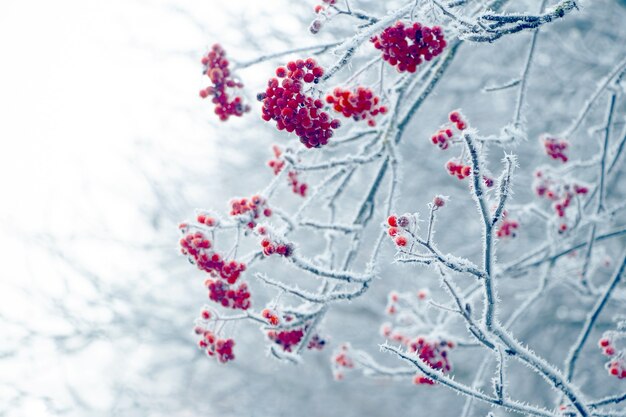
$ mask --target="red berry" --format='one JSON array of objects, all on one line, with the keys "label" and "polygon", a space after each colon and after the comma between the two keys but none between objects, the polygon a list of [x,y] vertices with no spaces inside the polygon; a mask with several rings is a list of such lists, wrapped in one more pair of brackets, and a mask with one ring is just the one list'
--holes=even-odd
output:
[{"label": "red berry", "polygon": [[381,50],[383,60],[387,61],[390,65],[395,66],[401,72],[415,72],[417,68],[423,61],[427,61],[440,54],[446,45],[441,28],[437,27],[430,28],[417,23],[407,27],[401,22],[399,22],[394,25],[386,28],[380,35],[373,36],[370,40],[374,45],[375,48]]},{"label": "red berry", "polygon": [[229,116],[241,116],[246,112],[250,110],[249,106],[244,104],[241,97],[235,97],[231,99],[228,89],[238,88],[242,88],[243,84],[232,78],[228,67],[230,62],[225,58],[226,53],[220,45],[215,44],[207,54],[202,59],[202,63],[204,67],[204,72],[210,79],[212,86],[200,91],[200,97],[205,98],[211,95],[213,96],[212,101],[215,105],[214,111],[222,121],[228,120]]}]

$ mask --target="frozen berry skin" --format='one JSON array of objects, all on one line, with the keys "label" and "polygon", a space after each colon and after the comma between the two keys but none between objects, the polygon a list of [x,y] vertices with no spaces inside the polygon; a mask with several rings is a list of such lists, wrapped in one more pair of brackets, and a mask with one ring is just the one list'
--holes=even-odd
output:
[{"label": "frozen berry skin", "polygon": [[429,61],[440,54],[447,45],[444,36],[443,31],[440,26],[428,27],[416,22],[413,25],[407,26],[402,22],[398,22],[394,25],[386,28],[379,35],[373,36],[370,40],[374,45],[375,48],[381,51],[383,60],[393,66],[400,72],[407,72],[412,73],[416,72],[418,66],[424,62]]},{"label": "frozen berry skin", "polygon": [[215,105],[214,111],[221,121],[226,121],[232,116],[241,117],[245,113],[250,111],[250,106],[244,103],[240,96],[231,97],[231,90],[243,88],[243,84],[239,81],[233,78],[229,66],[229,62],[226,56],[226,51],[219,44],[215,44],[203,57],[201,61],[204,68],[203,73],[208,77],[212,85],[199,91],[199,96],[203,99],[211,98],[211,102]]},{"label": "frozen berry skin", "polygon": [[307,94],[305,84],[318,83],[324,72],[323,68],[312,58],[289,61],[286,66],[276,69],[276,78],[271,78],[268,82],[266,90],[258,96],[262,103],[262,119],[268,122],[273,121],[279,131],[284,131],[295,134],[306,148],[319,148],[327,144],[334,133],[340,126],[339,120],[331,118],[328,113],[322,110],[323,106],[322,101]]},{"label": "frozen berry skin", "polygon": [[335,112],[340,114],[355,121],[366,121],[368,125],[372,127],[376,126],[376,116],[387,113],[387,107],[382,105],[378,96],[368,87],[359,86],[351,90],[338,87],[326,96],[325,100]]}]

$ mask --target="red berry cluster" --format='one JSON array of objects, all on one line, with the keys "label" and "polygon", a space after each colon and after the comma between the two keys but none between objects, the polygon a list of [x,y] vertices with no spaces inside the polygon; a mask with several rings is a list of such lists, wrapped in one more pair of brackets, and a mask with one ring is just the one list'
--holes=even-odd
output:
[{"label": "red berry cluster", "polygon": [[[471,175],[472,170],[471,166],[463,164],[456,159],[450,159],[446,164],[446,168],[448,172],[451,176],[456,176],[459,180],[463,180]],[[491,188],[494,184],[494,179],[483,174],[483,182],[485,186]]]},{"label": "red berry cluster", "polygon": [[207,54],[203,57],[201,61],[204,67],[203,73],[207,75],[211,81],[212,85],[204,89],[200,90],[200,98],[206,98],[212,95],[212,101],[215,105],[215,113],[219,116],[220,120],[225,121],[231,116],[241,116],[250,110],[249,106],[244,104],[242,98],[238,96],[231,100],[226,88],[242,88],[244,84],[232,78],[229,68],[229,62],[226,57],[226,52],[219,44],[215,44]]},{"label": "red berry cluster", "polygon": [[620,379],[626,378],[626,363],[624,350],[617,350],[611,337],[606,335],[616,332],[607,332],[603,338],[599,340],[599,346],[602,350],[604,355],[610,358],[606,365],[608,371],[610,375],[615,376]]},{"label": "red berry cluster", "polygon": [[238,216],[242,222],[247,223],[245,224],[252,230],[257,224],[258,220],[261,216],[270,217],[272,214],[272,210],[268,207],[266,199],[258,195],[255,195],[250,198],[235,199],[231,200],[231,207],[230,216]]},{"label": "red berry cluster", "polygon": [[263,254],[266,256],[277,254],[284,257],[288,257],[292,255],[294,251],[294,246],[290,243],[284,243],[276,241],[272,241],[269,237],[266,237],[261,240],[261,245],[263,249]]},{"label": "red berry cluster", "polygon": [[305,198],[308,188],[308,184],[299,181],[298,174],[296,171],[288,171],[288,177],[289,185],[291,186],[293,193],[297,194]]},{"label": "red berry cluster", "polygon": [[[573,183],[564,183],[557,181],[540,171],[536,171],[535,176],[534,189],[538,197],[545,198],[553,203],[553,208],[556,214],[560,218],[566,218],[567,209],[572,205],[573,200],[576,195],[585,195],[589,192],[589,188],[584,185]],[[559,227],[559,232],[565,232],[568,226],[563,222]]]},{"label": "red berry cluster", "polygon": [[246,310],[251,306],[250,297],[251,296],[246,283],[242,283],[236,288],[233,286],[222,280],[206,279],[205,284],[209,292],[209,298],[225,307],[236,309]]},{"label": "red berry cluster", "polygon": [[[299,195],[305,198],[309,186],[305,183],[300,181],[298,177],[298,173],[292,170],[288,172],[288,181],[294,193]],[[270,160],[268,163],[268,165],[273,171],[276,176],[281,172],[284,167],[286,163],[282,156],[282,150],[277,146],[275,145],[272,147],[275,158]]]},{"label": "red berry cluster", "polygon": [[[425,306],[429,293],[427,289],[422,289],[415,293],[400,293],[393,291],[389,292],[386,310],[387,314],[396,315],[396,322],[399,326],[396,330],[391,323],[386,323],[381,326],[381,334],[385,337],[406,346],[409,351],[417,353],[420,358],[432,368],[446,372],[451,371],[451,365],[448,356],[448,350],[454,348],[454,343],[439,336],[413,336],[416,326],[423,331],[428,328],[433,328],[434,324],[429,320],[428,315],[419,313]],[[432,380],[422,375],[417,375],[414,379],[415,384],[435,384]],[[406,323],[412,323],[408,327]]]},{"label": "red berry cluster", "polygon": [[285,130],[296,134],[307,148],[316,148],[327,144],[329,139],[333,136],[333,129],[337,129],[341,125],[338,119],[331,120],[328,114],[321,110],[324,105],[322,101],[309,96],[303,91],[304,83],[318,83],[320,78],[324,73],[323,68],[317,65],[315,59],[309,58],[305,60],[299,59],[288,63],[286,67],[278,67],[276,71],[277,78],[271,78],[268,82],[268,86],[265,92],[258,95],[258,99],[263,101],[262,118],[266,121],[274,120],[278,130]]},{"label": "red berry cluster", "polygon": [[468,125],[460,111],[456,110],[450,113],[448,117],[450,124],[445,125],[434,134],[431,138],[431,142],[438,147],[443,150],[448,149],[453,139],[454,133],[452,129],[456,128],[457,130],[462,131],[466,129]]},{"label": "red berry cluster", "polygon": [[342,113],[344,117],[351,118],[356,121],[367,120],[368,125],[372,127],[376,125],[374,117],[380,114],[384,114],[388,111],[387,107],[379,104],[380,98],[374,94],[370,88],[359,86],[353,91],[347,89],[343,89],[339,87],[335,88],[332,93],[326,96],[326,102],[332,105],[335,112]]},{"label": "red berry cluster", "polygon": [[406,27],[403,22],[397,22],[395,25],[387,28],[379,35],[374,36],[370,39],[376,49],[382,50],[382,58],[392,66],[396,66],[399,72],[407,71],[411,73],[415,72],[417,68],[424,60],[428,61],[440,54],[447,45],[441,27],[437,26],[430,28],[419,23],[415,23],[411,26]]},{"label": "red berry cluster", "polygon": [[272,150],[274,154],[274,159],[268,160],[268,166],[274,171],[274,175],[278,175],[282,170],[287,162],[282,158],[282,150],[278,145],[273,145]]},{"label": "red berry cluster", "polygon": [[304,334],[304,329],[295,329],[291,330],[276,331],[270,330],[267,334],[270,340],[281,346],[284,351],[291,352],[292,348],[298,344],[301,340]]},{"label": "red berry cluster", "polygon": [[453,131],[449,128],[442,128],[437,131],[431,138],[432,143],[438,147],[443,150],[448,149],[451,140],[453,136]]},{"label": "red berry cluster", "polygon": [[201,232],[188,233],[180,240],[181,250],[183,254],[187,255],[192,262],[196,264],[198,268],[210,274],[212,278],[206,279],[205,284],[209,290],[209,298],[225,307],[236,309],[246,309],[250,307],[250,294],[245,283],[240,284],[237,288],[232,288],[246,267],[245,263],[239,263],[233,260],[229,261],[225,261],[219,254],[209,249],[212,245],[210,240]]},{"label": "red berry cluster", "polygon": [[387,220],[388,227],[388,233],[391,238],[394,239],[395,244],[400,247],[405,247],[408,243],[408,236],[410,236],[408,233],[409,228],[412,223],[412,217],[406,214],[399,217],[395,215],[389,216]]},{"label": "red berry cluster", "polygon": [[217,253],[211,250],[212,245],[210,240],[200,231],[193,233],[188,233],[180,240],[181,252],[186,255],[196,264],[199,269],[208,273],[213,277],[217,277],[224,280],[229,284],[234,284],[247,266],[243,263],[239,263],[233,260],[227,262]]},{"label": "red berry cluster", "polygon": [[218,220],[211,216],[203,213],[199,214],[198,214],[196,219],[198,223],[205,225],[209,227],[214,227],[218,225]]},{"label": "red berry cluster", "polygon": [[462,164],[457,160],[451,159],[446,164],[446,168],[449,174],[457,177],[460,181],[466,178],[471,175],[472,170],[471,166]]},{"label": "red berry cluster", "polygon": [[[308,328],[308,324],[301,328],[278,330],[271,330],[266,333],[269,339],[280,346],[285,352],[291,352],[293,348],[299,344],[304,336],[305,333]],[[322,349],[326,342],[318,335],[314,333],[307,344],[307,349]],[[285,316],[284,318],[285,322],[289,322],[293,320],[293,316]]]},{"label": "red berry cluster", "polygon": [[497,237],[501,238],[508,237],[512,237],[512,238],[516,237],[516,231],[519,227],[519,223],[514,220],[503,219],[496,231]]},{"label": "red berry cluster", "polygon": [[[441,338],[437,338],[429,341],[424,337],[421,336],[416,338],[408,344],[409,349],[413,352],[417,353],[420,358],[433,369],[446,373],[451,370],[451,365],[448,356],[448,350],[454,348],[454,343]],[[436,382],[422,375],[416,375],[413,381],[416,384],[423,384],[432,385]]]},{"label": "red berry cluster", "polygon": [[568,162],[568,158],[565,154],[565,151],[568,147],[568,143],[565,139],[560,139],[544,135],[541,139],[546,152],[551,158],[556,160],[559,159],[564,163]]},{"label": "red berry cluster", "polygon": [[281,320],[279,315],[275,310],[268,308],[264,308],[266,309],[262,310],[261,315],[270,325],[275,326],[279,325]]},{"label": "red berry cluster", "polygon": [[[454,128],[460,132],[468,128],[468,124],[461,112],[458,110],[454,110],[448,116],[449,122],[440,128],[435,134],[431,136],[431,142],[443,150],[448,149],[453,142],[459,142],[454,137],[455,135]],[[449,160],[446,164],[446,168],[449,174],[456,177],[461,180],[467,178],[471,173],[472,168],[468,165],[464,165],[463,162],[456,158]],[[483,181],[485,185],[490,188],[494,185],[494,179],[483,174]]]},{"label": "red berry cluster", "polygon": [[466,129],[467,128],[467,124],[463,116],[460,112],[461,111],[452,111],[449,115],[449,119],[451,123],[455,124],[456,128],[461,131]]},{"label": "red berry cluster", "polygon": [[219,362],[224,363],[236,359],[233,350],[235,343],[233,339],[225,339],[219,338],[212,332],[208,330],[204,330],[200,329],[202,335],[202,339],[198,343],[199,348],[206,351],[207,355],[211,357],[215,357]]},{"label": "red berry cluster", "polygon": [[351,370],[355,368],[355,363],[350,355],[351,346],[345,342],[333,353],[332,362],[333,373],[334,379],[339,381],[344,379],[345,376],[344,373],[345,370]]}]

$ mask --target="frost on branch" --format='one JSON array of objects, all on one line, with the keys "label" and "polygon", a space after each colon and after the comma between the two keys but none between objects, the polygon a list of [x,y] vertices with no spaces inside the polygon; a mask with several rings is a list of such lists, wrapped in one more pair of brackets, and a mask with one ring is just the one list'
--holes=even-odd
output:
[{"label": "frost on branch", "polygon": [[[258,115],[276,129],[264,129],[262,136],[276,134],[286,142],[272,148],[268,186],[252,198],[231,200],[229,220],[200,219],[183,227],[183,252],[210,277],[210,298],[223,310],[243,310],[231,316],[211,311],[201,330],[204,349],[211,347],[203,331],[216,338],[228,321],[246,321],[261,329],[270,355],[280,360],[302,364],[306,352],[324,349],[344,336],[327,337],[324,326],[335,305],[369,297],[396,284],[388,268],[397,268],[412,289],[390,292],[385,310],[392,320],[382,325],[378,341],[366,347],[347,342],[332,347],[331,366],[335,379],[344,380],[356,370],[366,376],[412,381],[418,385],[440,385],[468,398],[459,416],[470,417],[475,401],[525,415],[554,417],[561,415],[610,415],[610,402],[595,402],[574,371],[590,333],[597,333],[597,318],[611,299],[622,303],[626,297],[607,278],[610,267],[599,258],[616,256],[612,247],[625,233],[622,205],[609,198],[609,189],[615,189],[623,139],[615,134],[619,94],[610,84],[623,82],[614,69],[598,95],[611,93],[596,154],[590,156],[575,143],[589,138],[546,134],[557,121],[527,118],[537,100],[532,68],[543,45],[536,40],[552,27],[548,23],[568,17],[578,7],[574,1],[543,2],[538,13],[514,12],[505,1],[477,2],[432,2],[405,2],[384,15],[361,10],[349,1],[315,4],[311,33],[330,32],[343,21],[350,34],[334,42],[266,54],[239,67],[272,60],[274,71],[262,74],[267,84],[258,86]],[[490,42],[524,31],[516,43],[499,42],[493,45],[521,58],[519,76],[502,85],[486,82],[486,92],[514,91],[512,116],[501,120],[496,109],[504,102],[473,99],[463,110],[453,108],[464,103],[448,103],[422,118],[433,91],[441,91],[443,103],[457,100],[442,87],[451,76],[458,53],[468,42]],[[519,330],[522,323],[542,329],[544,319],[532,315],[554,315],[554,325],[566,328],[551,300],[558,298],[571,323],[549,357],[533,336]],[[600,341],[610,374],[623,378],[624,366],[620,330],[606,333]],[[512,380],[519,369],[547,390],[544,398],[526,396]],[[404,191],[415,184],[425,211],[401,213],[415,208]],[[393,354],[382,359],[367,350],[382,342],[382,350]],[[571,350],[562,348],[582,327],[583,331]],[[565,111],[559,117],[580,123],[579,116]],[[248,273],[256,280],[239,285],[238,277]],[[500,68],[491,68],[488,77],[501,77]],[[257,296],[256,288],[264,288],[272,297]],[[384,363],[393,357],[402,359],[402,365]],[[475,76],[490,66],[480,65],[471,75]],[[596,116],[583,105],[584,117]],[[481,389],[491,380],[490,394]],[[553,358],[567,358],[564,367]],[[461,380],[473,374],[473,383]]]}]

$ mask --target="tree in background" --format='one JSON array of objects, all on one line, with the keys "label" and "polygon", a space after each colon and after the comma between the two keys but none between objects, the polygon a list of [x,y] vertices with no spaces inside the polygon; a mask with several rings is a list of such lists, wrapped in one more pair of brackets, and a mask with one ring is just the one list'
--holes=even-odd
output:
[{"label": "tree in background", "polygon": [[[584,99],[570,101],[537,74],[538,61],[550,53],[552,60],[595,59],[579,42],[546,40],[553,26],[588,11],[572,0],[515,4],[505,1],[409,1],[374,7],[366,3],[326,0],[315,7],[309,30],[315,37],[329,32],[333,40],[271,53],[243,62],[216,43],[201,60],[209,85],[200,91],[220,119],[261,117],[268,127],[280,131],[281,142],[271,147],[266,166],[258,161],[252,172],[267,169],[274,176],[267,186],[252,194],[241,177],[236,193],[249,192],[228,202],[228,211],[199,210],[193,220],[180,224],[182,253],[201,270],[209,301],[201,310],[194,329],[200,350],[223,364],[237,359],[238,335],[260,327],[256,343],[265,343],[271,356],[292,364],[306,361],[306,351],[329,350],[334,379],[343,380],[356,370],[372,377],[412,381],[416,385],[443,386],[467,398],[451,415],[473,416],[480,404],[495,407],[494,412],[546,416],[623,416],[619,409],[626,397],[620,384],[626,377],[624,317],[610,318],[611,311],[624,314],[625,293],[620,286],[626,264],[623,190],[619,182],[626,131],[623,118],[623,76],[626,71],[624,43],[614,43],[610,66],[588,77],[566,79],[568,88],[584,92]],[[346,337],[348,330],[326,331],[324,323],[336,307],[367,299],[376,286],[389,292],[385,312],[391,320],[368,323],[381,330],[379,338],[368,341],[393,356],[372,355]],[[472,44],[493,43],[492,50],[517,59],[513,77],[506,79],[503,64],[472,56]],[[491,116],[486,129],[472,115],[491,112],[472,98],[482,95],[512,102],[512,114]],[[246,69],[269,62],[276,64],[265,85],[244,85],[237,75]],[[464,91],[470,101],[429,108],[434,93],[445,94],[446,83]],[[393,289],[396,274],[421,278],[400,292]],[[553,101],[552,109],[532,118],[526,114],[541,100]],[[411,187],[418,190],[424,206],[405,207]],[[425,112],[438,127],[429,131],[413,121]],[[560,336],[531,340],[547,327]],[[526,388],[536,378],[551,391]],[[246,99],[246,90],[257,90],[258,105]],[[406,142],[426,143],[417,154]],[[606,371],[593,364],[604,354]],[[531,191],[512,198],[524,183]],[[544,156],[527,158],[538,147]],[[463,51],[466,61],[454,66]]]}]

